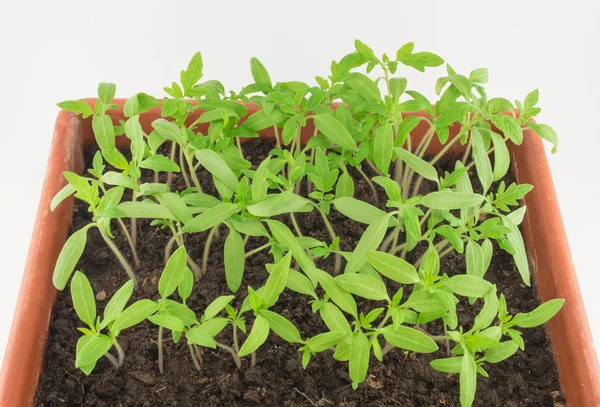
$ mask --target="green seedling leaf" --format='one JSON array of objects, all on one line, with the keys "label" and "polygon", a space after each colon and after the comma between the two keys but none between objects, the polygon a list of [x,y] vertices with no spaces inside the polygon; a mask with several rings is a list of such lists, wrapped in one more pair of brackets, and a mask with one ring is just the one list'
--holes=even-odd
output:
[{"label": "green seedling leaf", "polygon": [[101,327],[103,328],[112,322],[116,320],[123,311],[133,292],[134,286],[134,280],[129,280],[114,294],[106,306],[104,310],[104,318],[102,322]]},{"label": "green seedling leaf", "polygon": [[[186,326],[190,326],[194,325],[198,323],[195,312],[189,308],[184,304],[169,299],[165,300],[166,308],[166,314],[170,316],[174,317],[178,319]],[[180,332],[179,330],[175,332]]]},{"label": "green seedling leaf", "polygon": [[482,278],[469,275],[457,275],[450,278],[447,282],[447,286],[455,293],[459,295],[479,298],[483,297],[490,292],[492,288],[492,284]]},{"label": "green seedling leaf", "polygon": [[565,300],[563,299],[553,299],[542,304],[532,311],[524,314],[520,313],[515,316],[511,322],[514,325],[524,328],[532,328],[543,324],[552,318],[559,312],[563,305]]},{"label": "green seedling leaf", "polygon": [[381,102],[381,95],[378,87],[376,83],[367,76],[361,73],[355,72],[351,72],[345,80],[345,83],[349,85],[353,90],[361,96],[369,101],[377,102]]},{"label": "green seedling leaf", "polygon": [[458,357],[454,357],[439,359],[434,360],[429,363],[435,369],[441,372],[448,373],[460,373],[463,359],[461,355]]},{"label": "green seedling leaf", "polygon": [[167,329],[176,332],[183,332],[185,328],[183,322],[177,317],[166,314],[157,313],[157,314],[149,316],[147,319],[151,322],[156,325]]},{"label": "green seedling leaf", "polygon": [[[501,182],[496,193],[495,199],[493,201],[493,205],[502,210],[509,213],[510,209],[509,206],[519,206],[518,200],[520,200],[529,192],[533,189],[533,186],[529,184],[520,184],[512,183],[506,188],[504,182]],[[521,222],[514,222],[518,225]]]},{"label": "green seedling leaf", "polygon": [[98,90],[98,97],[105,105],[108,104],[114,99],[116,91],[116,85],[112,83],[99,83]]},{"label": "green seedling leaf", "polygon": [[433,192],[426,195],[419,200],[419,204],[432,209],[445,210],[468,208],[480,205],[483,201],[485,197],[479,194],[464,192],[455,192],[448,190]]},{"label": "green seedling leaf", "polygon": [[184,304],[187,300],[191,294],[194,282],[194,277],[193,273],[189,267],[186,267],[181,277],[178,287],[178,293]]},{"label": "green seedling leaf", "polygon": [[[514,144],[519,145],[523,142],[523,132],[519,123],[516,119],[510,116],[504,115],[493,115],[492,118],[492,122],[498,129],[504,133],[504,135],[508,136]],[[509,109],[512,110],[512,104]]]},{"label": "green seedling leaf", "polygon": [[251,60],[251,70],[253,78],[256,84],[264,85],[270,88],[272,87],[271,79],[265,67],[257,58],[253,57]]},{"label": "green seedling leaf", "polygon": [[280,214],[294,212],[305,211],[306,208],[310,206],[310,201],[289,191],[285,191],[279,194],[268,196],[266,200],[250,206],[247,208],[248,212],[257,217],[272,217]]},{"label": "green seedling leaf", "polygon": [[322,333],[310,338],[306,341],[306,345],[311,352],[318,353],[322,352],[336,345],[341,342],[345,338],[346,334],[345,332],[336,332],[330,332]]},{"label": "green seedling leaf", "polygon": [[287,342],[290,343],[303,343],[299,332],[297,328],[289,320],[282,316],[274,312],[264,309],[260,311],[260,315],[268,321],[270,329]]},{"label": "green seedling leaf", "polygon": [[367,260],[379,273],[390,279],[402,284],[415,284],[420,282],[420,280],[414,266],[402,259],[384,252],[374,251],[368,251],[364,253]]},{"label": "green seedling leaf", "polygon": [[498,346],[488,349],[485,354],[484,359],[486,362],[493,363],[498,363],[510,357],[515,354],[519,347],[517,343],[511,340],[500,343]]},{"label": "green seedling leaf", "polygon": [[437,183],[439,182],[437,172],[433,166],[424,160],[406,150],[402,148],[395,148],[394,151],[402,161],[403,161],[414,171],[418,174],[427,179],[433,181]]},{"label": "green seedling leaf", "polygon": [[85,336],[80,338],[77,345],[77,350],[75,363],[75,367],[78,368],[85,367],[94,364],[106,353],[109,351],[112,346],[112,341],[107,335],[100,335],[98,336]]},{"label": "green seedling leaf", "polygon": [[372,222],[366,229],[349,259],[345,269],[345,273],[355,273],[366,264],[367,261],[363,252],[376,250],[383,240],[387,231],[391,214],[387,214]]},{"label": "green seedling leaf", "polygon": [[418,124],[420,123],[423,118],[418,116],[408,116],[402,121],[398,127],[396,138],[394,142],[394,147],[399,148],[403,146],[411,131],[415,129]]},{"label": "green seedling leaf", "polygon": [[161,195],[160,199],[162,204],[175,216],[176,220],[186,223],[191,222],[192,218],[191,212],[179,194],[169,192]]},{"label": "green seedling leaf", "polygon": [[102,177],[103,182],[109,185],[113,185],[122,186],[139,192],[140,189],[138,184],[135,179],[117,172],[112,171],[108,171]]},{"label": "green seedling leaf", "polygon": [[280,295],[283,291],[287,283],[292,253],[288,252],[274,267],[266,282],[262,296],[263,306],[267,309],[276,303]]},{"label": "green seedling leaf", "polygon": [[405,308],[411,308],[418,312],[428,312],[432,313],[445,311],[447,309],[445,305],[436,295],[425,290],[415,291],[410,295],[408,299],[402,306]]},{"label": "green seedling leaf", "polygon": [[335,195],[337,199],[347,197],[351,198],[354,194],[355,187],[354,186],[354,182],[351,176],[347,172],[343,172],[340,176],[336,185]]},{"label": "green seedling leaf", "polygon": [[197,345],[204,347],[215,349],[217,345],[213,338],[206,329],[201,326],[196,326],[189,329],[186,333],[186,337],[189,343]]},{"label": "green seedling leaf", "polygon": [[264,316],[258,315],[255,320],[250,333],[248,337],[240,349],[238,356],[242,357],[246,356],[255,351],[265,342],[268,336],[270,327],[268,321]]},{"label": "green seedling leaf", "polygon": [[292,269],[291,268],[288,272],[287,288],[293,291],[297,292],[301,294],[308,295],[316,299],[317,296],[314,290],[313,285],[307,277],[300,273]]},{"label": "green seedling leaf", "polygon": [[206,210],[216,206],[222,203],[219,199],[211,195],[203,193],[189,193],[182,197],[184,201],[187,205],[192,206],[198,208],[202,212]]},{"label": "green seedling leaf", "polygon": [[207,210],[194,218],[183,227],[180,231],[187,233],[197,233],[202,232],[222,223],[239,210],[238,204],[228,203],[223,203]]},{"label": "green seedling leaf", "polygon": [[171,160],[167,157],[160,155],[153,155],[143,160],[140,164],[140,168],[150,169],[156,172],[173,172],[177,173],[180,172],[180,168],[178,164]]},{"label": "green seedling leaf", "polygon": [[333,332],[336,331],[344,332],[348,335],[352,335],[352,330],[346,318],[338,307],[330,302],[325,302],[319,311],[322,318],[329,330]]},{"label": "green seedling leaf", "polygon": [[507,173],[510,166],[510,157],[508,149],[502,137],[497,134],[493,132],[490,132],[491,138],[494,148],[494,159],[493,176],[493,180],[496,181],[500,180]]},{"label": "green seedling leaf", "polygon": [[186,267],[187,257],[187,253],[185,247],[182,246],[175,251],[171,256],[168,261],[165,268],[162,273],[158,285],[158,289],[162,298],[166,298],[175,292],[178,286]]},{"label": "green seedling leaf", "polygon": [[253,114],[244,122],[243,127],[247,128],[255,132],[278,125],[280,123],[285,119],[286,115],[279,109],[275,109],[269,114],[266,113],[265,110],[260,110]]},{"label": "green seedling leaf", "polygon": [[470,353],[466,352],[462,358],[460,376],[459,380],[460,384],[460,398],[461,406],[466,407],[471,407],[474,400],[476,388],[477,376],[477,367],[472,355]]},{"label": "green seedling leaf", "polygon": [[94,111],[91,106],[90,106],[82,99],[75,101],[64,101],[57,104],[57,106],[64,110],[72,112],[76,114],[81,114],[84,119],[90,116],[94,115]]},{"label": "green seedling leaf", "polygon": [[486,150],[485,149],[483,139],[479,131],[476,127],[472,128],[471,135],[473,154],[478,177],[483,187],[483,194],[486,194],[493,180],[493,173],[491,164]]},{"label": "green seedling leaf", "polygon": [[197,327],[191,329],[197,328],[205,332],[212,338],[213,338],[223,330],[230,322],[227,318],[220,318],[216,317],[204,322],[203,324]]},{"label": "green seedling leaf", "polygon": [[204,318],[207,320],[211,319],[218,315],[236,296],[231,295],[229,296],[221,296],[212,301],[205,310],[204,314]]},{"label": "green seedling leaf", "polygon": [[118,207],[128,218],[149,219],[166,219],[175,220],[175,216],[164,206],[147,200],[148,201],[136,202],[124,202],[118,205]]},{"label": "green seedling leaf", "polygon": [[92,328],[94,327],[96,316],[96,305],[93,291],[89,281],[83,273],[78,271],[74,275],[71,284],[71,294],[74,307],[77,314],[82,321]]},{"label": "green seedling leaf", "polygon": [[542,138],[552,143],[553,147],[552,149],[552,153],[556,153],[558,146],[558,137],[555,131],[549,126],[545,124],[540,124],[532,122],[527,122],[527,125],[534,131]]},{"label": "green seedling leaf", "polygon": [[431,353],[436,351],[438,347],[434,340],[425,334],[415,329],[400,325],[399,327],[388,326],[382,330],[385,339],[392,345],[399,348],[415,352],[424,353]]},{"label": "green seedling leaf", "polygon": [[175,142],[181,144],[185,141],[184,140],[180,127],[173,123],[161,118],[156,120],[152,122],[152,127],[164,138]]},{"label": "green seedling leaf", "polygon": [[94,225],[87,225],[72,234],[65,243],[57,259],[53,275],[53,284],[57,289],[62,291],[65,287],[79,260],[85,248],[87,240],[87,230]]},{"label": "green seedling leaf", "polygon": [[64,200],[73,194],[77,191],[75,187],[71,184],[67,183],[54,197],[51,202],[50,207],[51,211],[54,211],[57,206]]},{"label": "green seedling leaf", "polygon": [[266,222],[269,226],[274,238],[283,246],[292,252],[293,257],[310,280],[314,287],[317,283],[317,269],[312,260],[301,246],[299,245],[297,240],[291,231],[281,222],[273,220],[267,220]]},{"label": "green seedling leaf", "polygon": [[188,65],[187,70],[181,72],[181,82],[183,87],[187,94],[202,77],[203,63],[202,57],[200,52],[194,53],[194,55]]},{"label": "green seedling leaf", "polygon": [[235,293],[239,288],[242,282],[245,263],[245,246],[244,241],[240,234],[235,229],[229,228],[229,234],[225,240],[224,251],[224,257],[226,281],[230,290]]},{"label": "green seedling leaf", "polygon": [[361,223],[370,224],[386,215],[386,212],[366,202],[350,197],[343,197],[333,200],[332,202],[336,210],[343,214],[345,216]]},{"label": "green seedling leaf", "polygon": [[144,113],[161,104],[157,99],[152,96],[145,93],[138,93],[138,94],[130,98],[125,102],[124,109],[124,114],[128,117],[132,117],[139,114]]},{"label": "green seedling leaf", "polygon": [[410,49],[408,47],[404,46],[398,50],[397,55],[397,60],[404,64],[404,65],[412,67],[422,72],[425,70],[425,67],[436,67],[441,65],[445,62],[441,57],[429,52],[424,52],[412,53],[412,48],[407,54],[406,50]]},{"label": "green seedling leaf", "polygon": [[269,166],[271,163],[271,157],[267,157],[266,159],[261,162],[256,171],[252,179],[251,189],[252,199],[253,203],[258,203],[264,201],[267,196],[267,194],[269,183],[267,178],[270,173]]},{"label": "green seedling leaf", "polygon": [[355,141],[343,124],[329,114],[321,114],[315,116],[314,121],[315,125],[319,131],[334,143],[347,150],[354,151],[358,151]]},{"label": "green seedling leaf", "polygon": [[356,318],[358,317],[357,306],[355,301],[351,294],[344,290],[338,283],[336,279],[326,272],[321,270],[317,270],[317,274],[319,282],[329,297],[344,311],[350,314]]},{"label": "green seedling leaf", "polygon": [[350,274],[343,274],[335,278],[340,287],[344,290],[358,296],[369,299],[376,300],[390,300],[384,283],[380,280],[368,275],[354,273]]},{"label": "green seedling leaf", "polygon": [[116,332],[122,331],[122,330],[138,324],[143,321],[149,316],[155,313],[158,309],[158,304],[151,300],[147,299],[143,299],[136,302],[124,310],[117,318],[112,326],[111,331]]},{"label": "green seedling leaf", "polygon": [[234,172],[229,167],[223,158],[213,151],[206,149],[195,151],[195,156],[199,163],[217,179],[223,183],[226,187],[232,191],[236,191],[238,186],[239,182]]},{"label": "green seedling leaf", "polygon": [[113,150],[115,149],[115,137],[116,137],[111,117],[107,115],[95,115],[92,120],[92,126],[95,137],[98,145],[103,152]]},{"label": "green seedling leaf", "polygon": [[385,175],[389,175],[389,168],[392,157],[394,140],[392,127],[387,121],[383,126],[379,127],[375,132],[373,136],[373,161],[378,169]]},{"label": "green seedling leaf", "polygon": [[507,234],[507,239],[515,250],[515,254],[513,256],[518,270],[524,283],[528,286],[530,286],[530,275],[528,259],[521,233],[516,223],[507,216],[503,218],[505,225],[511,229],[511,232]]},{"label": "green seedling leaf", "polygon": [[365,380],[369,365],[370,350],[371,346],[368,338],[364,333],[359,331],[354,337],[351,350],[349,362],[349,373],[353,389],[357,388],[359,384]]}]

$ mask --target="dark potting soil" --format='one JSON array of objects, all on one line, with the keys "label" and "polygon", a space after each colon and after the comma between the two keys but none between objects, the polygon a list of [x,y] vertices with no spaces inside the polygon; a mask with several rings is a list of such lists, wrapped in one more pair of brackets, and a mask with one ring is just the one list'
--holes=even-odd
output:
[{"label": "dark potting soil", "polygon": [[[305,371],[301,366],[301,356],[296,345],[289,345],[272,333],[266,343],[257,351],[255,368],[249,368],[248,358],[243,358],[242,369],[237,370],[228,352],[203,348],[202,371],[196,371],[184,340],[176,344],[169,340],[165,340],[165,373],[160,375],[157,365],[157,328],[148,322],[124,331],[118,339],[126,352],[124,366],[117,370],[103,357],[90,377],[75,368],[75,348],[81,323],[76,317],[68,288],[59,293],[53,310],[44,365],[34,402],[34,406],[209,406],[213,407],[256,406],[298,407],[311,406],[460,406],[457,375],[439,373],[429,366],[431,360],[447,356],[445,347],[432,354],[405,353],[397,349],[387,354],[382,364],[373,358],[366,381],[354,392],[351,387],[346,364],[334,360],[330,352],[322,353],[313,358]],[[535,406],[564,407],[564,398],[559,387],[557,370],[551,353],[550,340],[543,327],[524,330],[525,350],[498,364],[485,365],[490,378],[478,377],[475,406]],[[86,249],[78,265],[87,275],[99,300],[97,307],[100,314],[111,295],[126,281],[126,274],[96,230],[89,231]],[[136,271],[141,285],[130,302],[142,298],[157,299],[157,282],[164,265],[164,249],[170,237],[168,233],[144,220],[137,220],[137,249],[142,264]],[[535,287],[527,287],[522,283],[511,256],[495,246],[492,261],[486,276],[507,298],[511,313],[531,311],[539,304]],[[224,278],[223,245],[228,231],[224,227],[212,244],[207,275],[196,283],[188,305],[199,314],[217,296],[230,294]],[[305,338],[325,331],[326,327],[317,314],[313,314],[305,297],[286,289],[273,309],[293,321]],[[258,288],[266,279],[265,264],[272,262],[272,257],[264,251],[247,258],[243,284],[232,305],[239,306],[245,295],[247,284]],[[332,210],[331,221],[345,251],[354,248],[366,227]],[[296,216],[302,233],[328,242],[330,238],[318,213],[314,211]],[[266,157],[273,146],[273,141],[253,140],[243,145],[247,158],[256,164]],[[465,272],[464,256],[453,253],[442,259],[441,271],[450,275]],[[207,233],[186,236],[185,246],[192,257],[201,260]],[[471,307],[464,299],[458,306],[459,323],[468,326],[481,307],[480,300]],[[76,231],[92,219],[86,207],[78,201],[74,204],[72,229]],[[356,171],[355,176],[355,197],[373,203],[370,189]],[[119,229],[113,226],[116,245],[131,259],[129,248]],[[198,174],[205,192],[215,193],[211,179],[201,170]],[[232,344],[231,329],[227,328],[217,339],[226,344]],[[247,252],[265,243],[259,238],[251,238],[246,245]],[[333,258],[318,262],[318,268],[333,271]],[[357,298],[359,309],[366,313],[375,304]],[[408,255],[408,261],[415,261],[425,250],[418,247]],[[186,189],[183,179],[175,174],[173,181],[178,190]],[[440,334],[440,326],[431,322],[427,328],[433,334]],[[90,166],[94,150],[86,151],[86,163]],[[449,168],[452,163],[444,162],[438,168]],[[247,313],[248,327],[254,318]],[[379,203],[386,202],[380,190]],[[429,186],[425,185],[421,192],[427,192]],[[281,219],[289,224],[289,216]],[[365,167],[366,174],[373,174]]]}]

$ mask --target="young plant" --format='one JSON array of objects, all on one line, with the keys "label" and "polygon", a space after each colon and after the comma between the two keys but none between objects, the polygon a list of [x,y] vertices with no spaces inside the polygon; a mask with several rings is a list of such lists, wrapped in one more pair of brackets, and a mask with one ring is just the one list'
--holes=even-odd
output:
[{"label": "young plant", "polygon": [[[429,52],[415,52],[413,43],[404,44],[391,59],[386,53],[379,58],[369,46],[357,40],[353,52],[332,63],[327,78],[317,76],[315,87],[302,82],[273,82],[265,66],[255,58],[250,61],[253,83],[227,95],[220,81],[201,81],[204,61],[198,52],[176,82],[165,89],[169,96],[162,102],[142,92],[127,100],[123,111],[128,119],[114,126],[106,111],[113,108],[114,85],[100,84],[98,101],[93,108],[83,100],[60,103],[61,107],[91,118],[100,153],[94,158],[93,179],[67,173],[68,184],[56,197],[51,207],[73,193],[88,204],[94,221],[71,235],[56,263],[55,286],[64,288],[83,251],[88,228],[96,226],[128,272],[132,270],[111,241],[110,220],[116,218],[130,244],[135,259],[135,219],[145,218],[173,235],[165,248],[165,268],[158,283],[159,301],[141,300],[123,311],[132,282],[126,284],[111,301],[103,319],[96,318],[91,287],[81,272],[71,282],[76,312],[89,327],[84,329],[78,366],[88,373],[103,354],[116,365],[122,364],[122,353],[115,339],[121,330],[147,319],[158,327],[158,365],[162,373],[164,330],[170,331],[173,341],[186,340],[195,369],[202,369],[202,347],[222,349],[230,353],[238,369],[242,369],[242,358],[251,355],[250,367],[256,364],[255,354],[273,331],[286,342],[297,344],[305,368],[314,354],[331,350],[335,359],[347,363],[354,390],[365,380],[372,356],[381,361],[395,347],[405,352],[430,353],[445,345],[447,357],[430,362],[434,369],[459,375],[461,406],[473,405],[478,374],[487,378],[486,364],[503,361],[525,346],[520,329],[543,324],[559,311],[564,300],[550,300],[529,313],[509,315],[504,295],[485,278],[496,246],[512,255],[523,282],[530,286],[530,269],[520,228],[526,208],[518,205],[533,186],[504,182],[511,164],[507,143],[520,144],[528,129],[557,146],[557,136],[551,127],[531,121],[539,113],[537,89],[527,95],[523,102],[488,97],[483,85],[488,81],[488,69],[476,69],[463,76],[448,65],[434,87],[439,100],[433,102],[409,87],[403,71],[407,67],[420,71],[441,66],[445,60]],[[199,318],[186,304],[196,280],[207,273],[212,241],[224,224],[228,230],[224,248],[225,279],[233,294],[242,287],[246,258],[267,249],[273,259],[265,285],[255,290],[248,285],[248,295],[239,309],[232,306],[233,295],[217,297]],[[293,323],[275,311],[278,299],[286,288],[304,297],[319,314],[328,330],[305,339]],[[277,146],[255,167],[245,159],[241,138],[254,137],[272,128]],[[339,247],[343,231],[333,229],[331,210],[366,227],[355,247]],[[303,234],[295,214],[317,210],[330,237],[325,243]],[[201,266],[194,262],[185,247],[185,235],[207,232]],[[461,297],[482,307],[472,322],[460,325],[456,307]],[[453,251],[465,257],[465,273],[445,274],[442,260]],[[162,106],[162,117],[143,130],[139,116],[157,106]],[[115,138],[123,133],[131,140],[131,161],[116,149]],[[439,161],[452,152],[460,152],[452,168],[440,172]],[[214,338],[231,324],[234,343],[225,345]],[[253,312],[254,324],[240,347],[239,331],[246,333],[245,313]],[[172,173],[180,171],[187,189],[172,191]],[[212,180],[218,196],[205,193],[200,181]],[[155,171],[154,182],[141,182],[142,168]],[[334,254],[334,267],[322,270],[316,264]],[[251,115],[240,101],[258,104],[262,108]],[[166,142],[172,143],[168,158],[158,149]],[[132,218],[132,236],[128,234],[122,218]],[[132,201],[121,202],[124,189],[132,190]],[[418,141],[412,133],[418,127],[426,131]],[[160,183],[157,173],[168,172],[166,184]],[[309,126],[313,137],[305,144],[303,137]],[[432,332],[428,323],[438,320],[439,331]],[[105,173],[103,159],[117,169]],[[116,358],[107,352],[114,344],[120,357]],[[373,301],[376,307],[367,309],[365,300]],[[433,155],[429,152],[436,143],[440,146]],[[177,290],[181,303],[171,298]],[[386,200],[380,204],[380,188]],[[255,249],[245,251],[249,241]],[[191,122],[190,113],[200,115]],[[197,176],[202,169],[206,180]],[[357,184],[350,173],[358,174]]]},{"label": "young plant", "polygon": [[[80,368],[87,376],[91,373],[102,356],[106,357],[117,370],[122,366],[125,358],[125,354],[117,339],[122,330],[138,324],[156,310],[151,301],[147,300],[141,300],[124,309],[131,296],[134,288],[133,280],[129,280],[115,293],[105,307],[103,317],[97,316],[95,297],[91,286],[87,278],[83,273],[78,271],[74,276],[71,282],[71,294],[74,308],[80,320],[88,326],[77,329],[84,334],[77,342],[75,367]],[[114,346],[117,351],[117,357],[113,356],[109,351]]]}]

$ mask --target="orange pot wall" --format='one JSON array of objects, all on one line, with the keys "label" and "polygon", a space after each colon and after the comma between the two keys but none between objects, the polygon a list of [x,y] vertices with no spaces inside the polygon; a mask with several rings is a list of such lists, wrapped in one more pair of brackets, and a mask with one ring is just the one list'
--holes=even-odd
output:
[{"label": "orange pot wall", "polygon": [[[570,407],[600,407],[600,370],[567,241],[542,141],[532,131],[526,131],[522,146],[509,146],[513,160],[512,170],[519,183],[531,183],[535,187],[524,200],[528,208],[523,224],[524,236],[528,252],[534,264],[533,273],[538,282],[540,296],[544,301],[558,297],[567,299],[559,314],[550,321],[549,329],[560,374],[561,383]],[[66,183],[62,175],[63,171],[83,171],[83,149],[94,141],[90,118],[85,120],[62,110],[57,117],[45,179],[17,305],[0,377],[0,407],[19,407],[31,405],[36,388],[44,354],[46,337],[56,291],[52,283],[53,268],[68,233],[71,221],[73,197],[68,199],[53,212],[49,209],[52,198]],[[152,121],[160,116],[160,108],[155,108],[141,117],[142,126],[148,132]],[[422,140],[428,126],[423,122],[411,134],[413,145]],[[314,127],[310,122],[301,135],[305,141],[313,135]],[[428,150],[432,154],[439,152],[442,146],[435,139]],[[459,143],[448,152],[449,157],[465,149]],[[117,138],[117,145],[126,146],[129,140],[124,136]],[[124,118],[119,111],[111,115],[115,123]],[[269,138],[275,137],[271,128],[260,134]],[[451,137],[457,133],[459,126],[452,126]],[[259,109],[254,106],[248,105],[250,114]],[[190,115],[190,122],[197,118],[200,112]],[[122,107],[125,100],[115,100]]]}]

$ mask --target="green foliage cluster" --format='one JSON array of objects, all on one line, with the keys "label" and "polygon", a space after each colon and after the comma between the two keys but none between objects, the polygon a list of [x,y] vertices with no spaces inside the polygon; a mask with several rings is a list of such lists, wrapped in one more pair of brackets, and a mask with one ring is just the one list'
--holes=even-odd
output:
[{"label": "green foliage cluster", "polygon": [[[62,102],[58,106],[91,119],[99,150],[87,174],[64,173],[68,182],[52,202],[52,210],[71,194],[88,204],[94,221],[71,235],[56,262],[54,284],[62,291],[69,281],[75,310],[84,325],[76,351],[76,366],[88,375],[102,356],[121,367],[125,355],[117,340],[122,331],[146,320],[157,326],[160,372],[165,331],[173,341],[186,341],[197,370],[202,368],[202,348],[220,348],[230,353],[237,367],[265,343],[271,331],[289,343],[297,344],[305,368],[316,353],[329,352],[337,360],[347,362],[354,389],[364,380],[373,357],[381,361],[389,351],[434,353],[440,343],[447,345],[448,357],[432,361],[432,368],[459,375],[462,406],[472,405],[478,375],[487,376],[486,366],[508,358],[524,346],[520,329],[542,325],[559,311],[564,300],[551,300],[529,313],[509,314],[505,297],[485,277],[495,247],[512,254],[524,284],[530,285],[530,272],[519,226],[526,210],[518,203],[533,186],[501,183],[492,193],[490,187],[505,176],[511,163],[507,143],[521,144],[528,128],[557,147],[557,137],[551,127],[530,120],[539,113],[537,89],[527,95],[523,102],[488,97],[483,86],[489,77],[486,69],[475,69],[466,77],[448,66],[434,86],[439,99],[433,102],[408,86],[406,77],[395,74],[413,68],[419,71],[443,65],[444,61],[432,52],[415,52],[413,42],[401,46],[394,56],[376,56],[372,49],[357,39],[355,51],[332,63],[328,77],[316,77],[316,86],[296,81],[273,83],[264,65],[255,58],[251,60],[252,83],[237,92],[226,92],[221,81],[203,80],[203,59],[198,52],[176,82],[164,88],[167,95],[162,101],[142,92],[128,99],[123,108],[125,119],[115,125],[107,111],[114,110],[115,84],[100,83],[94,107],[83,100]],[[111,297],[102,316],[97,315],[94,293],[83,271],[74,272],[91,228],[96,226],[129,275],[129,281]],[[173,235],[165,250],[165,266],[157,286],[158,299],[141,299],[127,306],[136,284],[135,270],[138,266],[134,220],[144,218]],[[203,284],[211,241],[220,230],[228,230],[224,248],[225,276],[231,295],[217,297],[202,311],[186,305],[194,284]],[[301,294],[323,321],[324,332],[308,338],[274,308],[284,289]],[[277,147],[255,168],[244,158],[242,140],[271,127],[277,136]],[[332,209],[367,227],[355,248],[344,247],[329,221]],[[241,291],[246,258],[267,249],[273,262],[265,265],[266,285]],[[318,211],[330,236],[326,242],[302,235],[296,219],[296,213]],[[482,304],[480,313],[465,327],[458,323],[456,307],[460,297]],[[466,274],[448,276],[440,266],[442,258],[453,250],[465,256]],[[467,150],[451,172],[439,173],[434,166],[458,142]],[[202,259],[191,259],[183,236],[208,231]],[[132,268],[114,243],[111,223],[114,219],[128,241],[135,264]],[[375,205],[356,199],[351,170],[363,177],[371,189]],[[205,194],[196,173],[202,166],[210,175],[219,194]],[[144,129],[139,118],[154,107],[161,107],[162,117]],[[171,188],[171,173],[181,173],[188,188],[178,193]],[[125,135],[131,142],[129,159],[116,148],[116,138]],[[427,249],[414,265],[405,258],[418,245]],[[328,271],[317,268],[318,259],[334,256],[335,264]],[[233,329],[233,343],[220,343],[216,337],[225,329]],[[434,335],[424,329],[430,321],[440,321],[445,329]],[[429,128],[422,140],[413,140],[411,133],[419,125]],[[436,156],[425,155],[435,138],[443,146]],[[301,137],[304,128],[315,125],[313,137],[304,145]],[[269,242],[246,252],[247,241],[260,238]],[[424,179],[436,186],[434,192],[419,194]],[[378,307],[364,310],[357,299],[373,300]],[[242,101],[254,103],[262,108],[250,115]],[[154,182],[142,182],[142,171],[154,171]],[[481,187],[474,189],[468,173],[475,173]],[[160,171],[168,174],[166,183],[157,182]],[[376,200],[379,189],[385,191],[386,202]],[[368,165],[377,175],[371,178],[362,169]],[[158,152],[165,143],[168,155]],[[126,189],[133,199],[122,199]],[[289,216],[291,227],[280,221]],[[201,112],[193,122],[189,114]],[[131,234],[123,221],[131,222]],[[300,196],[301,185],[308,193]]]}]

